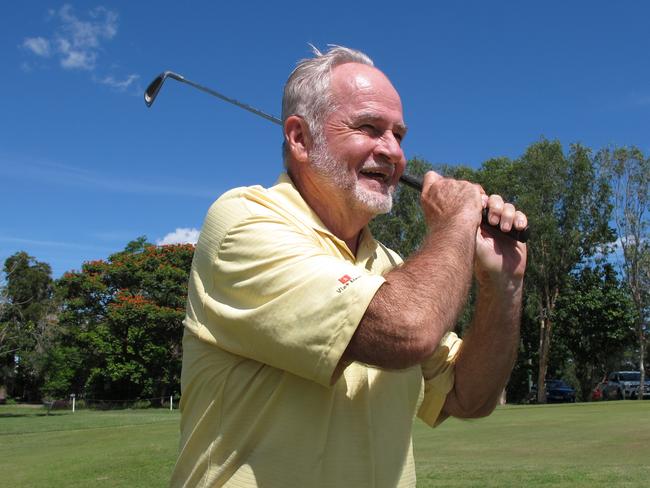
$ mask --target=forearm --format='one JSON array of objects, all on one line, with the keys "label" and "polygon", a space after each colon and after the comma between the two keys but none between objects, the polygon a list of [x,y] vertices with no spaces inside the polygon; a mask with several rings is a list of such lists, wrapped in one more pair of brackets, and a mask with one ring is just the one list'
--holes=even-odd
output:
[{"label": "forearm", "polygon": [[448,415],[464,418],[487,416],[497,405],[499,397],[509,378],[516,356],[519,343],[523,280],[517,280],[502,287],[484,287],[480,289],[472,325],[465,336],[455,364],[455,380],[454,389],[448,394],[444,408]]},{"label": "forearm", "polygon": [[346,358],[388,368],[405,368],[419,363],[433,353],[444,334],[452,330],[466,300],[471,282],[475,243],[473,233],[458,229],[441,230],[429,235],[421,250],[411,257],[401,266],[386,275],[386,282],[380,288],[371,302],[346,352]]}]

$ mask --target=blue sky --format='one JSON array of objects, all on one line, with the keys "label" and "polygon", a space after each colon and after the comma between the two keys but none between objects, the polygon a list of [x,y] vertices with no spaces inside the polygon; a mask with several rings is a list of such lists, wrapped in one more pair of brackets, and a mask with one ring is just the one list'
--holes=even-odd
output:
[{"label": "blue sky", "polygon": [[635,145],[650,154],[650,3],[641,1],[453,2],[383,2],[369,2],[97,2],[60,3],[41,1],[14,3],[0,15],[0,52],[2,64],[0,103],[0,261],[21,249],[52,265],[55,278],[88,260],[104,258],[143,234],[155,243],[194,239],[209,205],[220,194],[231,187],[252,184],[272,185],[281,170],[281,132],[277,126],[172,80],[167,83],[151,110],[142,101],[142,91],[156,74],[167,68],[270,113],[279,115],[283,83],[298,59],[309,55],[309,42],[323,49],[329,42],[365,50],[392,81],[402,96],[409,133],[404,143],[406,154],[437,162],[478,166],[486,159],[498,156],[519,157],[528,145],[542,137],[582,143],[594,149],[612,145]]}]

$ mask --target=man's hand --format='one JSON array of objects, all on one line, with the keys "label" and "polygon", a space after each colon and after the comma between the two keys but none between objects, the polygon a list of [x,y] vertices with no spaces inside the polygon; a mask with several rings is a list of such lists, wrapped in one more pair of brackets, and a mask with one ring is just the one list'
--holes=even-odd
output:
[{"label": "man's hand", "polygon": [[464,230],[469,231],[474,234],[481,221],[484,190],[478,185],[467,181],[445,178],[433,171],[429,171],[424,175],[421,203],[428,229],[430,233]]},{"label": "man's hand", "polygon": [[510,289],[511,285],[521,282],[526,264],[526,246],[486,226],[480,226],[483,208],[488,207],[488,220],[491,226],[497,227],[507,234],[511,229],[524,230],[527,225],[527,216],[509,203],[505,203],[500,195],[487,196],[481,186],[467,181],[445,178],[435,172],[431,171],[424,176],[421,202],[429,232],[456,232],[466,230],[476,232],[475,267],[475,274],[480,286],[489,286],[504,290]]},{"label": "man's hand", "polygon": [[[526,245],[497,232],[489,226],[480,226],[477,233],[475,261],[475,275],[481,287],[488,286],[504,291],[512,289],[512,286],[519,286],[523,278],[526,265]],[[488,197],[483,197],[484,204],[489,208],[488,219],[491,226],[498,227],[505,232],[509,232],[512,228],[523,230],[527,225],[527,216],[509,203],[505,203],[500,195],[492,195]]]}]

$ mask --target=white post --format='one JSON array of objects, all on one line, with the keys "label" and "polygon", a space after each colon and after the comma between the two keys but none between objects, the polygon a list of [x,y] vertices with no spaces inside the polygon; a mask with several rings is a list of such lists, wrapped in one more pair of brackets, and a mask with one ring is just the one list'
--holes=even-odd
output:
[{"label": "white post", "polygon": [[75,404],[76,396],[75,394],[71,394],[72,402],[72,413],[75,413]]},{"label": "white post", "polygon": [[173,395],[170,395],[170,411],[173,411]]}]

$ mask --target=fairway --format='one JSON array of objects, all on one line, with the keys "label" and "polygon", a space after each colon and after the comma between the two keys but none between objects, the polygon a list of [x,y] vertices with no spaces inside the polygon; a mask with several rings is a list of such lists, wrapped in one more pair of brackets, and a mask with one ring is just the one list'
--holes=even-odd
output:
[{"label": "fairway", "polygon": [[[621,401],[605,403],[502,407],[489,418],[473,421],[449,420],[433,431],[416,420],[414,429],[415,451],[419,487],[501,487],[544,486],[588,487],[597,486],[635,487],[650,486],[650,402]],[[176,456],[179,414],[165,410],[127,410],[103,412],[83,410],[75,413],[57,411],[48,416],[42,407],[0,406],[0,469],[4,486],[15,488],[40,487],[151,487],[166,486]]]},{"label": "fairway", "polygon": [[472,421],[449,420],[433,431],[419,422],[414,424],[415,454],[419,487],[528,487],[532,486],[595,487],[650,487],[650,402],[617,401],[611,402],[524,406],[509,406],[497,409],[489,418]]}]

